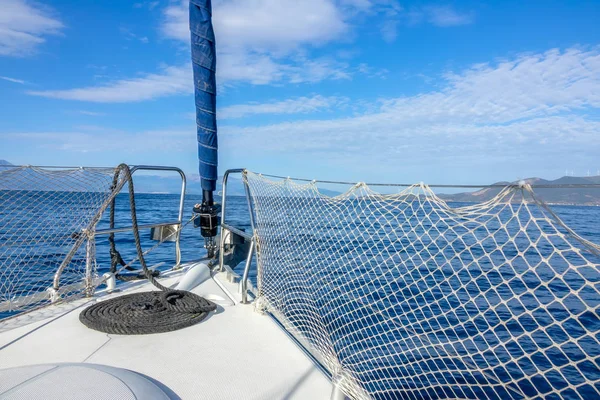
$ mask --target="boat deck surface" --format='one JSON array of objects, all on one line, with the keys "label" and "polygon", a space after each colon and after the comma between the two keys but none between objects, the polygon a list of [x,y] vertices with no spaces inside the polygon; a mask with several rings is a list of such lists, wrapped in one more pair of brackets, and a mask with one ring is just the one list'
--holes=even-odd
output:
[{"label": "boat deck surface", "polygon": [[[218,310],[199,324],[182,330],[161,334],[125,336],[102,333],[86,328],[79,320],[79,313],[94,300],[79,300],[66,304],[47,307],[4,322],[0,322],[0,369],[26,365],[64,362],[101,364],[123,368],[144,374],[161,382],[183,399],[330,399],[332,387],[330,381],[276,323],[270,316],[255,312],[253,304],[241,304],[236,284],[226,281],[224,273],[217,273],[191,291],[209,298],[218,303]],[[148,282],[124,285],[121,292],[100,296],[100,300],[132,292],[155,290]],[[174,287],[183,273],[174,273],[160,280],[164,285]]]}]

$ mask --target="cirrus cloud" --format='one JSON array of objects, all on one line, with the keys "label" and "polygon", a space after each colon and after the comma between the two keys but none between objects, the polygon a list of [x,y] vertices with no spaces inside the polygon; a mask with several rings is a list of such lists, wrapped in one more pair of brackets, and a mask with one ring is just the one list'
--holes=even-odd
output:
[{"label": "cirrus cloud", "polygon": [[55,16],[55,12],[50,8],[42,4],[33,1],[23,0],[3,0],[1,5],[2,9],[0,13],[0,56],[7,56],[20,57],[29,55],[35,52],[39,46],[46,41],[46,37],[52,35],[58,35],[64,27],[63,23]]},{"label": "cirrus cloud", "polygon": [[[319,111],[356,106],[361,109],[366,99],[349,99],[316,95],[258,103],[233,105],[219,109],[221,145],[226,154],[243,148],[239,161],[244,164],[248,153],[265,158],[269,154],[284,154],[301,158],[323,160],[354,160],[358,157],[367,157],[372,164],[390,170],[389,160],[402,160],[404,165],[418,165],[425,170],[429,168],[439,170],[440,165],[476,165],[478,161],[508,170],[524,160],[535,160],[536,165],[551,168],[559,159],[572,163],[595,160],[600,145],[598,141],[600,101],[600,47],[561,50],[555,49],[537,54],[524,54],[490,63],[474,65],[461,71],[445,74],[442,89],[412,96],[381,99],[374,102],[370,111],[347,117],[320,119],[307,116]],[[268,114],[303,116],[289,122],[238,126],[225,120]],[[177,135],[169,134],[172,145],[182,150],[195,135],[191,123],[189,129],[177,129]],[[149,135],[144,140],[145,148],[161,148],[164,137]],[[85,136],[80,134],[73,136],[63,135],[64,147],[80,136],[83,148]],[[137,139],[140,135],[120,133],[121,141]],[[94,138],[94,148],[103,148],[102,136]],[[53,145],[61,146],[60,136],[52,136]]]},{"label": "cirrus cloud", "polygon": [[302,97],[266,103],[256,103],[242,104],[225,107],[220,109],[218,115],[220,119],[231,119],[240,118],[252,115],[263,115],[268,114],[272,115],[291,114],[305,114],[329,110],[346,106],[350,100],[344,97],[314,95],[310,97]]},{"label": "cirrus cloud", "polygon": [[[440,90],[404,97],[380,99],[375,110],[358,115],[331,119],[308,119],[264,125],[242,126],[220,124],[222,141],[230,152],[238,148],[265,157],[267,153],[297,155],[342,163],[364,157],[386,170],[394,170],[387,161],[401,159],[404,165],[417,165],[424,170],[455,167],[459,161],[465,165],[492,165],[515,174],[514,169],[525,164],[551,169],[558,163],[594,165],[600,146],[598,135],[600,127],[600,47],[584,49],[574,48],[563,51],[555,49],[539,54],[526,54],[488,64],[478,64],[459,72],[445,74],[445,86]],[[252,110],[277,111],[284,101],[253,106]]]},{"label": "cirrus cloud", "polygon": [[148,74],[135,78],[114,81],[104,85],[64,90],[30,91],[26,92],[31,95],[58,99],[105,103],[119,103],[149,100],[165,96],[183,93],[191,93],[193,89],[191,84],[192,80],[191,66],[187,65],[179,67],[170,66],[163,69],[160,73]]},{"label": "cirrus cloud", "polygon": [[[288,51],[302,44],[325,43],[338,38],[349,29],[342,12],[332,0],[226,0],[213,3],[213,22],[220,49],[251,49],[255,51]],[[182,1],[166,8],[164,12],[164,22],[161,29],[165,36],[186,42],[190,39],[188,20],[188,1]]]}]

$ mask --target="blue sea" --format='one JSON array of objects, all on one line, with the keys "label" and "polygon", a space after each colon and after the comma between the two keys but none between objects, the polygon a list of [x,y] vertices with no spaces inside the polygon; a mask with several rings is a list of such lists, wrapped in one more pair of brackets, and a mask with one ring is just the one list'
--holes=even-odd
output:
[{"label": "blue sea", "polygon": [[[39,201],[39,192],[0,191],[1,206],[0,213],[0,304],[8,298],[16,298],[38,292],[43,293],[52,285],[53,276],[75,239],[64,240],[81,229],[81,221],[73,221],[71,213],[66,211],[78,210],[89,215],[96,211],[89,206],[90,201],[75,193],[71,196],[65,192],[47,192],[44,203]],[[172,194],[149,194],[139,193],[135,195],[138,225],[177,221],[180,195]],[[181,248],[182,262],[197,260],[206,256],[203,239],[198,230],[190,222],[181,232]],[[144,256],[149,267],[159,264],[158,270],[169,270],[175,263],[175,243],[166,241]],[[231,197],[229,222],[249,230],[247,203],[244,197]],[[99,277],[110,270],[110,259],[108,235],[97,234],[96,239],[96,258]],[[132,231],[115,233],[115,245],[126,263],[137,257]],[[115,228],[132,226],[128,193],[120,193],[116,199]],[[70,283],[80,279],[85,261],[85,243],[72,260],[77,269],[67,267],[63,273],[63,282]],[[201,201],[201,196],[189,195],[185,198],[184,222],[191,220],[193,205]],[[144,251],[159,243],[150,239],[150,230],[139,230]],[[97,226],[96,230],[109,229],[109,213],[107,209]],[[16,314],[18,310],[10,312],[0,312],[0,320]],[[137,269],[141,268],[138,261],[131,266]],[[251,279],[256,276],[254,263]]]},{"label": "blue sea", "polygon": [[[136,194],[136,202],[137,216],[139,225],[171,221],[176,221],[178,212],[179,195],[165,194]],[[207,256],[204,247],[204,240],[201,236],[199,229],[193,228],[193,223],[189,223],[182,231],[180,240],[181,248],[182,262],[192,261]],[[245,197],[237,196],[228,197],[227,209],[228,222],[247,231],[251,230],[248,217],[248,209]],[[160,263],[165,263],[157,269],[163,270],[172,267],[175,261],[175,242],[164,242],[145,257],[148,266]],[[115,240],[117,248],[126,262],[132,260],[137,254],[131,232],[115,233]],[[96,253],[100,276],[109,269],[110,259],[107,236],[97,235]],[[117,199],[115,222],[116,227],[131,225],[128,194],[120,194]],[[187,195],[185,199],[184,214],[184,224],[191,218],[193,206],[202,201],[201,195]],[[144,250],[154,246],[157,242],[150,240],[150,230],[141,230],[140,234]],[[98,231],[109,227],[108,212],[97,226]],[[251,279],[256,278],[256,269],[254,264]],[[139,268],[139,263],[132,265]],[[215,201],[220,202],[218,196]]]},{"label": "blue sea", "polygon": [[[594,243],[600,243],[600,207],[576,206],[562,206],[556,205],[551,208],[569,227],[584,238]],[[177,220],[179,196],[168,194],[141,194],[136,194],[138,221],[139,225]],[[537,381],[532,378],[527,387],[521,387],[524,393],[534,396],[543,392],[551,386],[556,389],[564,385],[580,385],[585,381],[597,383],[600,379],[600,356],[594,365],[591,361],[582,374],[574,370],[562,377],[558,376],[548,382],[540,375]],[[403,359],[405,354],[410,354],[410,349],[405,349],[401,354],[396,356],[388,362],[379,361],[379,367],[385,367],[389,376],[404,376],[408,373],[422,373],[428,368],[433,371],[437,369],[435,362],[448,362],[441,359],[423,360]],[[182,262],[195,260],[205,256],[204,243],[199,231],[190,224],[183,229],[181,236]],[[247,204],[245,197],[228,195],[227,204],[228,223],[247,231],[251,229],[249,222]],[[169,269],[175,262],[175,243],[165,242],[146,257],[148,266],[164,263],[159,269]],[[97,236],[96,253],[100,276],[109,270],[110,257],[107,236]],[[124,232],[115,235],[117,247],[126,262],[132,259],[136,256],[133,238],[131,232]],[[131,220],[127,193],[117,196],[116,227],[130,226]],[[434,398],[448,397],[454,392],[445,392],[442,386],[429,391],[415,388],[417,397]],[[200,196],[188,195],[185,200],[184,222],[190,219],[193,205],[202,201]],[[471,327],[465,325],[463,332],[450,329],[445,332],[454,335],[464,335],[476,337],[479,333],[476,324]],[[374,337],[369,345],[376,349],[386,342],[385,332],[378,332],[384,337]],[[143,246],[146,249],[157,243],[149,239],[149,231],[141,231]],[[551,331],[550,338],[541,337],[532,348],[552,345]],[[586,397],[593,398],[600,392],[600,388],[589,386],[583,393],[588,393]],[[570,360],[578,363],[581,359],[581,351],[574,347],[568,357],[576,357]],[[494,396],[487,391],[483,392],[467,392],[467,397]],[[108,228],[108,212],[98,224],[97,230]],[[536,360],[532,358],[530,362],[537,366],[556,362],[553,360]],[[581,398],[576,392],[562,391],[561,395],[566,398]],[[534,321],[519,320],[520,326],[526,328],[536,326]],[[436,376],[435,371],[429,378],[457,379],[456,375]],[[584,350],[594,352],[598,342],[591,341]],[[250,278],[256,284],[256,265],[253,261]],[[556,296],[568,296],[570,289],[566,287],[551,289],[565,292]],[[487,340],[493,340],[503,333],[493,331],[491,336],[481,336]],[[524,368],[520,365],[512,370],[508,368],[501,373],[512,374]],[[367,381],[376,378],[377,382],[382,377],[372,377],[367,372],[362,377]],[[595,324],[600,323],[596,314],[586,323]],[[354,361],[353,352],[345,354],[346,361]],[[361,310],[356,316],[373,319],[373,316],[363,315]],[[453,207],[465,206],[465,203],[449,203]],[[402,362],[409,364],[412,370],[403,369]],[[358,332],[361,327],[352,321],[346,323],[354,325]],[[468,386],[478,383],[464,381],[461,385]],[[507,354],[518,350],[506,346]],[[468,365],[457,365],[457,369],[469,369]],[[390,398],[387,394],[373,396],[377,398]],[[404,293],[405,288],[398,287],[399,295]],[[510,325],[510,311],[507,310],[507,320]],[[389,390],[397,390],[392,387],[395,381],[391,381]],[[370,387],[366,385],[367,390],[375,390],[376,386]],[[363,342],[372,338],[360,337]],[[408,323],[418,327],[412,319]],[[415,365],[423,369],[415,371]],[[242,263],[237,270],[244,268]],[[429,319],[432,315],[423,315]],[[560,336],[560,331],[553,333]],[[411,385],[404,380],[404,385]],[[398,391],[398,395],[406,392]],[[512,329],[521,328],[508,326]],[[560,342],[567,342],[561,338]]]},{"label": "blue sea", "polygon": [[[584,238],[594,243],[600,243],[600,207],[588,206],[554,205],[550,208],[572,229]],[[177,220],[179,195],[171,194],[136,194],[137,217],[139,225],[169,221]],[[204,239],[200,236],[200,232],[190,223],[183,230],[181,234],[181,244],[182,262],[192,261],[205,256]],[[245,196],[227,196],[227,223],[247,231],[252,231],[249,221],[248,206]],[[148,265],[164,262],[162,269],[168,268],[174,263],[175,245],[171,242],[165,242],[146,257]],[[136,255],[134,243],[131,232],[115,234],[117,247],[126,262],[133,259]],[[115,223],[116,227],[132,225],[127,194],[120,194],[117,199]],[[107,240],[106,236],[98,236],[96,252],[100,275],[108,270],[110,259]],[[202,200],[201,195],[187,195],[185,199],[184,212],[184,222],[190,219],[193,206]],[[149,239],[149,230],[141,231],[141,236],[144,249],[149,248],[157,243]],[[109,228],[107,212],[97,226],[97,230]],[[254,261],[250,273],[250,278],[255,284],[256,274],[256,266]],[[460,207],[469,204],[455,202],[448,204],[452,207]],[[222,202],[218,196],[215,201]],[[243,265],[237,267],[242,270]]]},{"label": "blue sea", "polygon": [[[177,220],[179,195],[173,194],[151,194],[137,193],[136,200],[138,221],[139,225]],[[600,243],[600,207],[555,205],[551,208],[560,216],[567,225],[584,238],[595,243]],[[195,260],[205,256],[204,241],[197,229],[190,223],[181,231],[181,244],[182,262]],[[227,222],[234,226],[250,231],[247,203],[245,196],[228,196],[227,205]],[[175,244],[171,242],[165,242],[146,256],[148,266],[164,263],[159,269],[168,269],[175,263]],[[110,259],[107,235],[98,235],[96,241],[96,253],[99,276],[109,270]],[[115,219],[115,227],[131,226],[131,218],[127,193],[117,195]],[[124,232],[115,234],[115,242],[123,258],[127,262],[133,259],[136,255],[132,232]],[[201,202],[201,195],[187,195],[185,199],[184,212],[184,222],[191,218],[193,205]],[[144,250],[154,246],[157,242],[150,240],[150,230],[141,230],[141,236]],[[98,230],[109,228],[108,212],[107,211],[97,226]],[[250,278],[255,284],[256,274],[256,266],[254,261],[250,273]],[[453,207],[458,207],[466,205],[466,203],[448,203]],[[217,197],[216,202],[222,201]]]}]

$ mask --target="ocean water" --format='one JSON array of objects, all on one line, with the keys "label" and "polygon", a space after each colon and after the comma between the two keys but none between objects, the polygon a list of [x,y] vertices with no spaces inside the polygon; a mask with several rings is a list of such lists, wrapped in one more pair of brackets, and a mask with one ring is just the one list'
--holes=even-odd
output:
[{"label": "ocean water", "polygon": [[[167,194],[141,194],[136,194],[138,221],[140,225],[176,220],[178,211],[179,196]],[[584,238],[594,243],[600,243],[600,207],[568,206],[552,206],[552,210],[572,229]],[[191,261],[206,256],[199,230],[188,224],[181,233],[182,262]],[[402,362],[413,368],[429,368],[435,371],[435,365],[431,366],[431,360],[419,360],[403,357],[411,352],[408,348],[402,350],[403,356],[399,358],[390,358],[390,362],[379,360],[379,366],[385,366],[387,377],[401,377],[410,372],[419,374],[419,371],[410,371],[402,367]],[[573,369],[563,377],[558,376],[546,383],[556,388],[564,384],[579,385],[586,380],[598,382],[600,378],[600,356],[595,360],[597,365],[591,363],[582,374]],[[228,224],[250,231],[246,197],[228,195],[227,204]],[[167,241],[145,257],[149,266],[159,263],[165,263],[158,269],[169,269],[175,262],[175,244]],[[385,332],[369,332],[369,337],[359,336],[349,338],[368,346],[378,352],[379,356],[385,355],[387,350],[380,348],[391,340],[385,337]],[[97,236],[96,253],[98,265],[98,273],[101,275],[109,270],[110,257],[107,236]],[[136,256],[133,238],[131,232],[115,234],[116,246],[126,262],[132,259]],[[128,195],[120,194],[117,198],[116,227],[127,226],[131,224]],[[446,326],[445,335],[479,335],[478,328],[475,324],[460,331]],[[201,196],[189,195],[185,198],[184,222],[190,218],[193,205],[201,201]],[[417,395],[432,398],[445,398],[449,394],[439,387],[432,391],[418,392],[419,388],[415,388]],[[531,381],[522,390],[532,396],[543,391],[544,382],[535,387],[537,381]],[[349,362],[364,362],[365,359],[357,358],[347,346],[345,352],[339,352]],[[141,231],[143,248],[147,249],[157,243],[149,239],[149,230]],[[534,347],[552,345],[552,338],[540,338]],[[353,318],[375,318],[361,311],[357,314],[352,311],[347,314]],[[596,398],[600,389],[589,386],[586,397]],[[495,341],[503,333],[493,332],[483,336],[488,341]],[[98,229],[108,228],[108,212],[98,224]],[[253,261],[249,278],[256,284],[256,265]],[[535,321],[524,322],[520,320],[521,328],[529,329],[535,327]],[[563,398],[581,398],[576,392],[561,392]],[[597,341],[590,341],[584,351],[596,351]],[[594,325],[600,322],[595,313],[585,323]],[[553,289],[565,296],[570,292],[567,286]],[[399,332],[400,337],[393,340],[403,339],[411,335],[409,332]],[[507,369],[504,373],[512,375],[520,370],[515,366],[514,370]],[[581,351],[573,348],[573,357],[581,357]],[[366,372],[361,376],[368,382],[372,377]],[[469,365],[457,365],[457,369],[469,369]],[[531,362],[547,363],[554,362],[546,359]],[[406,321],[418,328],[419,324],[412,320]],[[466,205],[459,203],[449,203],[453,207]],[[402,294],[405,288],[398,287],[397,292]],[[485,394],[481,392],[472,391],[475,396]],[[456,375],[444,377],[450,379],[457,379]],[[22,285],[33,285],[33,283],[24,281]],[[464,386],[478,382],[463,382]],[[355,326],[357,332],[360,332],[360,324]],[[432,362],[446,362],[442,358]],[[241,272],[243,263],[236,268]],[[394,390],[392,379],[389,389]],[[410,382],[404,381],[403,385],[410,386]],[[507,347],[507,351],[512,354],[513,349]],[[322,246],[328,245],[326,241],[321,241]],[[330,315],[334,320],[341,316]],[[355,324],[355,321],[344,321],[349,324]],[[507,309],[507,321],[511,314]],[[375,390],[377,386],[365,387]],[[389,398],[384,395],[375,398]],[[430,314],[423,317],[430,319]],[[510,329],[521,329],[515,326]],[[486,391],[485,395],[493,396]],[[596,352],[600,355],[600,347]]]},{"label": "ocean water", "polygon": [[[0,191],[0,320],[40,304],[35,303],[18,306],[11,311],[1,308],[9,298],[13,300],[36,293],[45,293],[52,285],[53,277],[65,256],[75,241],[71,234],[81,231],[84,221],[76,216],[94,214],[98,200],[78,193],[21,191]],[[139,193],[135,195],[138,221],[139,225],[177,221],[180,195]],[[205,256],[204,241],[199,232],[190,222],[181,232],[181,248],[182,262],[197,260]],[[145,256],[148,267],[159,265],[158,270],[169,270],[175,263],[175,242],[164,242]],[[66,288],[69,284],[80,282],[85,264],[85,243],[74,256],[72,264],[65,269],[61,276],[61,287]],[[97,234],[96,239],[96,250],[97,272],[100,277],[110,269],[110,259],[108,235]],[[126,263],[137,257],[132,231],[115,233],[115,244]],[[121,193],[116,197],[115,228],[132,226],[128,193]],[[231,197],[231,223],[248,229],[247,204],[244,197]],[[189,195],[185,198],[184,223],[191,218],[194,204],[201,202],[201,196]],[[143,249],[149,249],[159,243],[150,239],[150,230],[139,230]],[[105,212],[97,226],[97,230],[109,228],[109,213]],[[135,262],[131,267],[140,269],[140,262]],[[252,279],[257,275],[253,272]]]},{"label": "ocean water", "polygon": [[[600,243],[600,207],[553,205],[552,209],[569,227],[584,238],[594,243]],[[176,220],[178,211],[179,195],[169,194],[136,194],[137,217],[139,225]],[[191,223],[182,230],[181,237],[181,244],[182,262],[191,261],[205,256],[204,241],[199,232]],[[227,222],[232,225],[250,231],[247,200],[244,196],[228,196],[227,203]],[[164,268],[170,266],[174,263],[175,245],[171,242],[165,242],[146,257],[148,265],[164,262]],[[126,262],[132,259],[136,256],[133,238],[131,232],[116,233],[115,238],[117,247]],[[117,199],[117,204],[115,216],[115,226],[131,226],[131,219],[127,194],[120,194]],[[107,236],[98,236],[96,248],[97,259],[100,275],[108,270],[110,260]],[[185,197],[184,214],[184,222],[190,219],[193,205],[201,202],[201,195],[189,195]],[[145,249],[153,246],[156,242],[149,240],[149,230],[141,231],[142,242]],[[108,213],[105,214],[96,229],[104,229],[109,227]],[[256,279],[256,267],[254,262],[250,274],[251,280]],[[467,205],[467,203],[448,203],[452,207],[458,207]],[[222,202],[218,196],[215,201]]]},{"label": "ocean water", "polygon": [[[140,225],[177,220],[179,195],[171,194],[151,194],[137,193],[136,200],[138,222]],[[567,225],[584,238],[595,243],[600,243],[600,207],[578,206],[561,206],[557,205],[551,207]],[[190,222],[181,232],[181,248],[182,262],[192,261],[205,256],[204,241],[199,232]],[[232,225],[250,231],[247,202],[245,196],[228,196],[227,205],[227,222]],[[147,265],[151,266],[160,263],[164,263],[158,268],[163,270],[171,267],[175,261],[175,243],[166,241],[146,256]],[[96,255],[99,275],[109,270],[110,260],[108,241],[108,235],[98,235],[96,239]],[[117,196],[115,219],[115,227],[131,226],[131,219],[128,196],[125,192]],[[117,248],[126,262],[132,260],[136,255],[133,237],[131,232],[115,233],[115,240]],[[184,212],[184,223],[191,218],[193,205],[202,201],[200,195],[187,195],[185,199]],[[150,240],[150,230],[141,230],[140,234],[144,250],[154,246],[157,242]],[[108,212],[107,211],[97,226],[97,230],[109,228]],[[256,284],[256,265],[253,260],[249,278]],[[458,207],[466,205],[465,203],[448,203],[453,207]],[[244,265],[239,265],[237,269],[242,269]],[[215,201],[222,202],[218,196]],[[139,268],[139,263],[132,265]],[[56,262],[61,260],[51,260]]]},{"label": "ocean water", "polygon": [[[396,202],[366,198],[332,202],[299,196],[284,198],[287,189],[272,185],[254,184],[254,192],[259,214],[257,221],[261,233],[262,293],[283,317],[285,328],[300,333],[325,359],[334,359],[375,399],[411,398],[600,398],[600,320],[598,316],[600,273],[600,258],[588,251],[558,223],[552,222],[541,207],[498,204],[486,213],[466,217],[429,202]],[[578,207],[552,207],[561,219],[584,238],[598,243],[599,208]],[[467,205],[454,203],[451,207]]]},{"label": "ocean water", "polygon": [[[167,194],[143,194],[136,194],[136,205],[138,225],[172,221],[177,219],[179,200],[179,195]],[[193,223],[189,223],[182,231],[180,239],[182,262],[192,261],[205,256],[204,241],[199,230],[193,227]],[[237,196],[228,197],[227,209],[228,222],[239,227],[250,230],[247,203],[245,197]],[[175,242],[164,242],[145,257],[148,266],[163,263],[158,269],[162,270],[171,268],[175,261]],[[115,233],[115,242],[118,250],[126,262],[133,259],[137,255],[133,238],[131,232]],[[96,243],[96,254],[98,266],[98,271],[100,275],[108,271],[110,264],[110,258],[108,240],[106,235],[98,235]],[[115,226],[131,226],[128,194],[120,194],[117,199],[115,218]],[[193,206],[202,200],[201,195],[188,195],[185,199],[183,223],[191,218]],[[149,239],[150,233],[149,229],[140,231],[143,248],[147,249],[158,243]],[[110,223],[107,212],[98,224],[97,229],[107,229]],[[254,263],[251,279],[256,279],[256,269]],[[215,201],[222,202],[218,196]],[[139,263],[132,265],[139,268]]]},{"label": "ocean water", "polygon": [[[584,238],[594,243],[600,243],[600,207],[555,205],[551,208],[569,227]],[[169,194],[136,194],[137,217],[139,225],[176,220],[178,211],[179,195]],[[182,262],[191,261],[205,256],[204,239],[200,236],[200,232],[190,223],[181,231],[181,246]],[[245,196],[228,196],[227,203],[227,222],[232,225],[251,232],[247,202]],[[175,261],[175,246],[173,242],[165,242],[146,257],[148,266],[159,263],[165,263],[159,269],[170,268]],[[136,254],[133,238],[131,232],[124,232],[115,234],[115,241],[118,249],[126,262],[134,258]],[[110,263],[110,257],[107,236],[97,236],[96,254],[100,275],[108,270]],[[117,204],[115,216],[115,226],[131,226],[131,219],[127,194],[120,194],[117,199]],[[194,205],[201,202],[201,195],[189,195],[185,197],[184,214],[184,222],[191,218],[191,211]],[[142,243],[145,250],[157,243],[149,239],[149,230],[141,231]],[[96,229],[104,229],[109,227],[108,213],[105,214]],[[256,265],[254,260],[250,272],[250,279],[254,284],[256,277]],[[468,203],[448,203],[453,207],[464,206]],[[215,201],[222,202],[218,196]],[[243,264],[236,268],[243,269]]]},{"label": "ocean water", "polygon": [[[179,195],[173,194],[150,194],[136,193],[137,218],[140,225],[177,220],[179,201]],[[551,207],[567,225],[584,238],[594,243],[600,243],[600,207],[555,205]],[[190,222],[181,232],[181,248],[182,262],[192,261],[205,256],[204,241],[199,232]],[[234,226],[250,231],[247,202],[245,196],[228,196],[227,205],[227,222]],[[175,261],[175,243],[166,241],[146,256],[147,266],[163,263],[158,269],[163,270],[171,268]],[[98,235],[96,239],[96,254],[99,276],[108,271],[110,266],[110,258],[108,240],[108,235]],[[115,240],[117,248],[126,262],[132,260],[136,255],[133,237],[131,232],[115,233]],[[122,193],[117,196],[115,219],[115,227],[131,226],[128,194]],[[189,220],[194,204],[201,202],[201,195],[187,195],[185,199],[184,212],[184,222]],[[150,240],[150,230],[141,230],[140,234],[144,250],[154,246],[157,242]],[[107,211],[97,226],[97,230],[109,228],[108,212]],[[256,263],[253,259],[250,272],[250,280],[256,285]],[[60,263],[60,258],[52,259],[47,265],[51,268],[55,268],[56,262]],[[466,203],[448,203],[453,207],[458,207],[466,205]],[[238,271],[243,268],[243,264],[237,267]],[[32,282],[23,282],[24,287]],[[132,266],[139,268],[139,262]],[[222,202],[218,196],[215,201]],[[12,210],[3,210],[9,214]],[[57,257],[60,257],[61,252],[57,252]],[[44,281],[41,285],[48,285]],[[0,258],[0,262],[5,261]]]}]

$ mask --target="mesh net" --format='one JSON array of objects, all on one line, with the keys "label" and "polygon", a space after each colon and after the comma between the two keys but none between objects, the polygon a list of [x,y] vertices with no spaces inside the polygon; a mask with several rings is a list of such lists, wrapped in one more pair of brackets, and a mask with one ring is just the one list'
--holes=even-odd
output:
[{"label": "mesh net", "polygon": [[323,363],[341,389],[352,398],[394,399],[399,398],[600,398],[600,320],[597,313],[600,302],[600,248],[575,234],[526,185],[505,187],[494,199],[475,205],[452,208],[424,184],[412,186],[398,194],[382,195],[359,183],[344,194],[334,197],[321,196],[315,183],[297,184],[290,180],[276,181],[248,172],[244,175],[254,206],[258,264],[257,306],[274,314]]},{"label": "mesh net", "polygon": [[83,230],[94,228],[103,208],[107,205],[112,193],[111,187],[115,169],[104,168],[50,169],[34,167],[16,167],[0,166],[0,320],[12,316],[17,312],[24,311],[47,304],[51,296],[55,273],[63,266],[58,293],[54,293],[54,300],[82,295],[86,288],[85,278],[96,277],[96,268],[94,254],[94,240],[88,241]]}]

